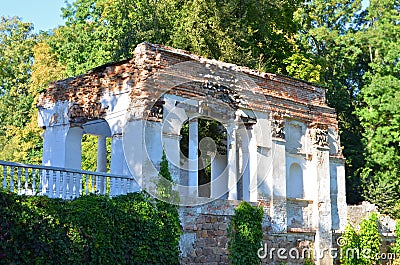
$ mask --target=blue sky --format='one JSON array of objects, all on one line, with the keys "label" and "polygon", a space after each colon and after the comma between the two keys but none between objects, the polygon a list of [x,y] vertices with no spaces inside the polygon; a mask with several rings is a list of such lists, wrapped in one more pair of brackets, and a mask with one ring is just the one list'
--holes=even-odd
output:
[{"label": "blue sky", "polygon": [[65,7],[65,0],[0,0],[0,16],[17,16],[22,17],[23,21],[28,22],[32,22],[35,27],[35,32],[39,32],[41,30],[47,31],[47,30],[55,28],[59,25],[63,25],[64,23],[61,17],[61,7]]}]

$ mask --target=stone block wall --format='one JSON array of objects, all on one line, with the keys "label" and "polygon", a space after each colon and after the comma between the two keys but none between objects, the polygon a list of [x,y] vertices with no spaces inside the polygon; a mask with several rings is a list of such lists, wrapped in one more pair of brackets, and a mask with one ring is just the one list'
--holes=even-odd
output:
[{"label": "stone block wall", "polygon": [[[180,241],[181,253],[181,264],[206,265],[230,264],[228,257],[228,227],[234,213],[234,210],[240,202],[238,201],[216,200],[212,202],[204,205],[191,207],[180,207],[180,216],[183,229],[183,234]],[[271,234],[271,224],[269,218],[264,218],[263,229],[263,247],[265,252],[261,251],[259,252],[266,257],[260,260],[261,264],[279,265],[283,262],[287,264],[304,264],[305,259],[308,258],[314,241],[315,233],[311,231],[307,232],[302,231],[297,233]],[[287,253],[279,253],[280,249],[285,249]]]},{"label": "stone block wall", "polygon": [[303,264],[308,259],[312,259],[314,254],[313,255],[312,250],[315,234],[313,231],[308,233],[295,233],[275,234],[269,235],[264,233],[263,240],[263,248],[264,250],[260,253],[262,257],[261,262],[262,265],[281,265],[282,263],[295,265],[299,264]]},{"label": "stone block wall", "polygon": [[216,264],[230,264],[228,258],[228,227],[234,213],[234,209],[239,203],[238,201],[216,200],[212,202],[204,205],[191,207],[189,206],[180,208],[180,217],[184,233],[181,237],[180,248],[181,246],[181,264]]},{"label": "stone block wall", "polygon": [[231,220],[230,216],[224,216],[204,215],[202,214],[197,220],[195,229],[185,231],[186,235],[191,234],[193,239],[191,251],[186,252],[184,256],[181,257],[182,264],[222,264],[229,264],[228,253],[228,226]]}]

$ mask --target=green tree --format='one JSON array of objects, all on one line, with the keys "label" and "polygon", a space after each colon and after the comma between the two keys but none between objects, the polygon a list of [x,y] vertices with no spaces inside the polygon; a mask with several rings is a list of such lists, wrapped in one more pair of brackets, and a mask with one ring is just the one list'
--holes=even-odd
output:
[{"label": "green tree", "polygon": [[0,159],[24,162],[38,162],[41,155],[41,147],[40,130],[37,126],[37,122],[35,108],[35,98],[37,94],[36,90],[32,89],[31,82],[34,59],[35,46],[37,41],[37,37],[33,32],[33,25],[30,23],[22,22],[20,18],[16,17],[9,18],[1,17],[0,24],[0,143]]},{"label": "green tree", "polygon": [[104,63],[131,57],[135,46],[143,41],[168,45],[180,48],[211,58],[239,64],[266,71],[286,73],[283,61],[293,53],[293,46],[291,40],[297,29],[293,19],[293,13],[301,1],[259,1],[253,0],[245,2],[241,1],[215,1],[193,0],[189,1],[171,0],[166,1],[144,0],[78,0],[63,8],[63,16],[67,23],[56,31],[50,44],[60,61],[67,66],[68,75],[77,75]]},{"label": "green tree", "polygon": [[175,22],[175,27],[172,44],[177,47],[211,58],[254,68],[265,71],[286,73],[283,61],[293,53],[293,46],[290,41],[297,29],[293,19],[293,14],[301,1],[259,1],[253,0],[244,2],[239,0],[219,1],[194,0],[184,2],[179,20]]},{"label": "green tree", "polygon": [[173,260],[173,264],[179,264],[179,255],[180,251],[179,246],[179,242],[180,236],[182,232],[180,222],[178,210],[179,198],[179,193],[173,189],[173,180],[171,175],[169,171],[169,165],[166,156],[165,152],[163,152],[162,159],[160,166],[159,176],[161,177],[159,182],[157,184],[157,191],[159,196],[159,200],[157,200],[157,208],[161,215],[161,217],[168,221],[164,224],[163,228],[160,233],[166,241],[165,244],[169,246],[164,253],[160,253],[162,257],[162,255],[166,255],[171,256]]},{"label": "green tree", "polygon": [[175,6],[177,1],[132,0],[78,0],[62,8],[63,16],[66,21],[66,25],[59,28],[55,31],[53,38],[50,39],[49,44],[61,62],[67,66],[67,74],[70,76],[81,74],[93,68],[108,62],[130,58],[136,45],[144,41],[155,43],[167,44],[172,31],[171,18],[179,9]]},{"label": "green tree", "polygon": [[19,18],[15,17],[9,18],[1,17],[0,24],[0,114],[0,135],[5,135],[8,126],[14,126],[23,127],[29,119],[29,111],[34,98],[28,93],[29,83],[31,75],[31,69],[33,62],[33,48],[36,41],[36,37],[33,33],[33,24],[22,22]]},{"label": "green tree", "polygon": [[365,149],[365,156],[366,164],[362,172],[362,177],[364,188],[364,196],[370,201],[378,205],[383,213],[389,213],[394,214],[394,207],[398,208],[400,196],[399,182],[400,170],[400,108],[397,103],[400,99],[400,68],[399,64],[400,58],[400,9],[398,1],[370,1],[370,6],[367,11],[366,20],[368,21],[367,28],[363,30],[363,36],[368,56],[369,67],[364,76],[365,85],[362,89],[358,99],[360,103],[356,112],[361,121],[363,129],[363,142]]},{"label": "green tree", "polygon": [[297,52],[285,61],[287,64],[286,69],[290,75],[320,84],[326,87],[326,93],[328,104],[336,110],[338,117],[341,142],[344,147],[343,153],[346,158],[346,182],[348,202],[353,203],[362,200],[362,191],[360,187],[360,169],[364,166],[363,147],[361,143],[362,131],[358,117],[353,113],[358,103],[356,96],[364,85],[363,75],[368,67],[367,56],[362,46],[359,31],[359,22],[366,16],[362,11],[361,0],[334,0],[330,1],[314,0],[303,2],[302,6],[297,10],[294,16],[300,28],[299,32],[295,38]]}]

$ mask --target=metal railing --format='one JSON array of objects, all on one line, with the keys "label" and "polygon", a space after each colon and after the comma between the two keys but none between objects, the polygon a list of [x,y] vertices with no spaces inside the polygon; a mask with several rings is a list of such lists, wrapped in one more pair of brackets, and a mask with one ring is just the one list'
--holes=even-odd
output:
[{"label": "metal railing", "polygon": [[25,164],[4,161],[0,160],[0,185],[5,190],[19,194],[34,195],[45,195],[49,197],[68,199],[72,199],[85,194],[93,193],[113,196],[125,194],[136,191],[137,187],[136,182],[132,176],[127,176],[105,173],[45,166]]}]

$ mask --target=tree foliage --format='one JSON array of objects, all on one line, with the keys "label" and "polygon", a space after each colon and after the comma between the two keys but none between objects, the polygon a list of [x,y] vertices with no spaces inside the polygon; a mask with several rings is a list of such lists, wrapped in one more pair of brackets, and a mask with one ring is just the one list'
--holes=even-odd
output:
[{"label": "tree foliage", "polygon": [[293,13],[301,1],[259,1],[255,0],[247,1],[232,0],[228,1],[217,1],[195,0],[185,1],[179,19],[175,24],[172,45],[211,58],[247,66],[265,71],[286,73],[283,61],[293,53],[293,46],[290,40],[296,32],[296,25],[293,21]]},{"label": "tree foliage", "polygon": [[32,67],[34,60],[34,48],[37,41],[37,37],[33,32],[33,25],[22,21],[16,17],[9,18],[1,17],[0,24],[0,143],[0,159],[11,160],[25,162],[36,162],[41,149],[40,131],[35,124],[37,115],[34,107],[35,103],[36,91],[32,89],[31,83],[32,71]]},{"label": "tree foliage", "polygon": [[398,1],[371,1],[366,17],[367,21],[363,38],[369,57],[367,70],[363,76],[365,84],[358,97],[359,105],[356,112],[363,128],[363,142],[365,149],[366,164],[362,171],[364,194],[368,200],[379,205],[383,213],[394,213],[395,206],[398,202],[400,197],[399,181],[400,173],[400,108],[397,103],[400,98],[400,70],[399,66],[400,56],[400,7]]}]

